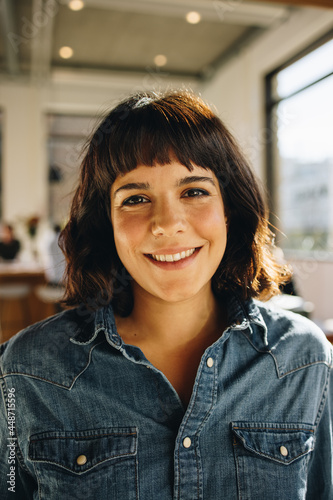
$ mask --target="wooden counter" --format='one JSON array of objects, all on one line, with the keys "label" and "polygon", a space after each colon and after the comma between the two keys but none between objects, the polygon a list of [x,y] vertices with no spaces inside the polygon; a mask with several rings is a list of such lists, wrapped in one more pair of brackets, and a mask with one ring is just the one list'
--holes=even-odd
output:
[{"label": "wooden counter", "polygon": [[[4,342],[20,330],[31,324],[41,320],[50,315],[50,305],[44,303],[39,300],[34,291],[36,286],[45,284],[46,282],[43,268],[36,264],[8,263],[0,262],[0,321],[1,329],[0,336],[0,341]],[[21,284],[23,289],[27,288],[28,293],[23,297],[15,297],[16,289],[18,292]]]}]

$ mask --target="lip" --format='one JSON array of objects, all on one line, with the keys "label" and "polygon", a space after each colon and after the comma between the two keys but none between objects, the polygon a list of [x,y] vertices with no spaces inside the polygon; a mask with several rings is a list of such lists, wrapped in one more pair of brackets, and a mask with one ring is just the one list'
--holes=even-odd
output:
[{"label": "lip", "polygon": [[[189,247],[185,248],[170,248],[166,249],[156,250],[150,254],[143,254],[149,262],[162,269],[167,270],[178,270],[188,266],[195,260],[202,247]],[[180,260],[172,262],[163,261],[157,261],[152,258],[151,255],[173,255],[185,251],[196,248],[193,254]]]},{"label": "lip", "polygon": [[195,246],[187,247],[174,247],[157,249],[151,252],[146,252],[145,256],[146,255],[167,255],[180,253],[184,251],[192,250],[194,248],[200,248]]}]

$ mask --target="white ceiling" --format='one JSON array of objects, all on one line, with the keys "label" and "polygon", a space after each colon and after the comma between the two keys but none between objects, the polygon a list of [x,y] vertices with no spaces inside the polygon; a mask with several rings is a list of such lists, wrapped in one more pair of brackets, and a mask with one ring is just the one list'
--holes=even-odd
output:
[{"label": "white ceiling", "polygon": [[[278,24],[286,21],[292,7],[278,3],[252,2],[239,0],[85,0],[85,9],[75,12],[68,8],[68,0],[0,0],[1,11],[0,42],[0,78],[48,78],[52,71],[62,68],[109,72],[129,72],[133,73],[155,71],[171,76],[188,77],[200,80],[208,78],[227,60],[264,33]],[[186,23],[185,16],[188,11],[198,11],[202,18],[199,24]],[[71,46],[74,52],[73,56],[66,60],[59,57],[59,49],[63,46]],[[167,64],[161,68],[155,67],[154,58],[158,53],[167,56]]]}]

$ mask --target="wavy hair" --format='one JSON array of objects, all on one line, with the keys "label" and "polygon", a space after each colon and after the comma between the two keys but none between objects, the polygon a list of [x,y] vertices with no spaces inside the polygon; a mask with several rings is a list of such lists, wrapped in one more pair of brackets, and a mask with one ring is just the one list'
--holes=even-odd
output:
[{"label": "wavy hair", "polygon": [[212,279],[213,290],[217,293],[236,293],[244,300],[254,297],[265,300],[278,293],[281,285],[290,279],[290,272],[288,268],[277,263],[273,255],[273,236],[269,229],[266,206],[258,183],[249,165],[232,136],[223,123],[199,97],[188,91],[163,93],[142,93],[129,97],[112,110],[101,122],[87,143],[80,171],[79,183],[72,202],[69,221],[60,236],[60,244],[66,258],[66,290],[64,303],[69,306],[83,304],[94,309],[111,301],[117,314],[126,315],[130,313],[132,306],[131,278],[123,267],[115,248],[110,212],[110,194],[111,186],[117,177],[134,169],[139,165],[168,164],[175,158],[191,172],[193,164],[212,171],[218,179],[228,220],[228,233],[226,249],[221,262]]}]

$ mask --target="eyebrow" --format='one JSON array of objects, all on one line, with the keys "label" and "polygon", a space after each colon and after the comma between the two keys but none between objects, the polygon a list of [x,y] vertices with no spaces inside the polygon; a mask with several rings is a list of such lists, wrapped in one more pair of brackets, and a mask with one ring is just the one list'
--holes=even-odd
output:
[{"label": "eyebrow", "polygon": [[203,176],[188,176],[183,178],[178,181],[177,186],[180,187],[189,184],[199,182],[209,182],[214,186],[215,186],[215,182],[214,181],[211,177]]},{"label": "eyebrow", "polygon": [[[177,187],[181,187],[192,183],[201,182],[208,182],[215,186],[214,180],[210,177],[204,176],[187,176],[177,181]],[[150,183],[136,183],[128,183],[121,186],[115,191],[113,197],[115,198],[118,193],[123,190],[150,190],[151,188]]]},{"label": "eyebrow", "polygon": [[122,190],[142,190],[140,189],[149,190],[150,188],[150,187],[149,183],[128,183],[124,185],[119,187],[114,193],[113,197],[115,198],[116,194]]}]

